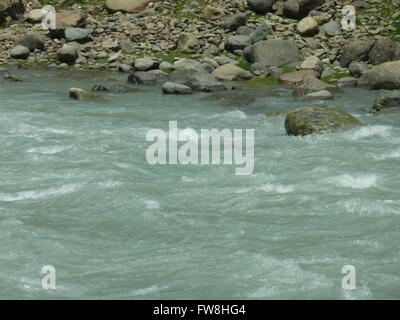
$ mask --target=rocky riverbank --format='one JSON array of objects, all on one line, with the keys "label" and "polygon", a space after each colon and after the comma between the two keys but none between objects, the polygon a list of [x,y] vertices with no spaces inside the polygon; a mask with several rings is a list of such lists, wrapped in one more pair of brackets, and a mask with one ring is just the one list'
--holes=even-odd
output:
[{"label": "rocky riverbank", "polygon": [[[312,100],[331,100],[340,89],[356,86],[369,89],[400,89],[400,29],[396,19],[400,17],[400,4],[395,1],[369,0],[340,1],[334,0],[290,0],[284,1],[264,0],[206,1],[158,1],[138,0],[72,1],[0,0],[0,23],[4,26],[0,30],[0,63],[8,70],[15,68],[45,68],[49,69],[117,71],[127,73],[128,83],[140,85],[162,85],[162,91],[167,94],[189,94],[195,91],[213,92],[238,87],[258,87],[275,83],[295,87],[293,94],[297,99]],[[356,27],[352,30],[343,30],[341,22],[343,15],[342,8],[346,5],[353,5],[357,11]],[[47,12],[43,6],[52,3],[57,9],[55,29],[43,30],[42,21]],[[91,96],[75,90],[74,97]],[[8,73],[5,79],[13,81],[19,80]]]}]

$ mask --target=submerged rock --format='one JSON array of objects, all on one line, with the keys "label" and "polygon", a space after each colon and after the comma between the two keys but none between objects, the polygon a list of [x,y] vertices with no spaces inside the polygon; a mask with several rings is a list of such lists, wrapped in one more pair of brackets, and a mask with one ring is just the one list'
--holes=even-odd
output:
[{"label": "submerged rock", "polygon": [[217,91],[226,90],[225,86],[220,82],[212,75],[204,69],[203,69],[201,65],[186,63],[187,64],[182,64],[170,75],[169,79],[170,81],[185,85],[193,89],[199,91],[212,92]]},{"label": "submerged rock", "polygon": [[255,101],[255,97],[251,96],[239,95],[241,96],[235,96],[228,98],[225,100],[219,103],[220,106],[241,106],[246,105],[246,106],[254,102]]},{"label": "submerged rock", "polygon": [[70,97],[75,99],[80,100],[89,101],[87,100],[94,101],[101,101],[106,99],[101,95],[95,92],[91,91],[84,90],[79,88],[71,88],[69,91],[69,93]]},{"label": "submerged rock", "polygon": [[391,91],[385,91],[381,92],[379,96],[375,99],[373,108],[369,112],[375,113],[379,112],[388,108],[396,107],[400,107],[400,90],[395,90]]},{"label": "submerged rock", "polygon": [[297,135],[322,134],[333,133],[356,127],[362,125],[361,122],[342,109],[336,106],[320,104],[322,105],[310,105],[296,109],[287,114],[285,122],[285,128],[288,135]]},{"label": "submerged rock", "polygon": [[25,80],[15,75],[11,74],[5,74],[4,77],[5,80],[15,82],[25,82]]},{"label": "submerged rock", "polygon": [[192,88],[188,87],[188,86],[177,83],[171,82],[167,82],[162,86],[162,90],[164,94],[192,94],[193,92]]},{"label": "submerged rock", "polygon": [[128,87],[130,86],[120,84],[116,85],[113,85],[109,87],[102,85],[95,84],[92,88],[91,92],[92,91],[102,92],[102,91],[114,93],[122,93],[137,92],[141,90],[137,88]]},{"label": "submerged rock", "polygon": [[335,97],[330,91],[326,90],[322,90],[318,91],[309,93],[304,96],[299,97],[298,100],[330,100],[335,98]]}]

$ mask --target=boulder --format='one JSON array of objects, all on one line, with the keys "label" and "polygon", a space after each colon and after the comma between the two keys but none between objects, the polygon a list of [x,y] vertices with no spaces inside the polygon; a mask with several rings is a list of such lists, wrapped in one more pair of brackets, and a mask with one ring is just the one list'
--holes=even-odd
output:
[{"label": "boulder", "polygon": [[48,11],[43,9],[32,9],[34,10],[30,11],[27,18],[28,22],[33,23],[38,23],[42,22],[43,18],[47,15]]},{"label": "boulder", "polygon": [[340,63],[341,67],[348,67],[351,62],[354,61],[367,61],[368,59],[369,53],[375,41],[373,40],[354,40],[345,46],[343,52],[341,56]]},{"label": "boulder", "polygon": [[303,18],[297,25],[297,30],[300,35],[305,36],[311,36],[317,33],[319,29],[318,24],[312,17],[305,17],[307,18]]},{"label": "boulder", "polygon": [[78,57],[78,54],[80,47],[78,43],[72,42],[73,43],[64,44],[57,52],[57,56],[60,61],[69,64],[73,64]]},{"label": "boulder", "polygon": [[400,44],[391,40],[387,38],[383,38],[377,40],[373,46],[369,53],[369,59],[372,65],[377,65],[391,61],[400,60]]},{"label": "boulder", "polygon": [[318,76],[320,76],[323,70],[323,66],[322,62],[318,57],[314,56],[309,56],[302,62],[300,68],[303,70],[313,70],[317,72],[318,74]]},{"label": "boulder", "polygon": [[308,94],[324,90],[334,93],[334,92],[338,92],[341,90],[335,86],[331,84],[328,84],[314,77],[309,77],[311,78],[308,78],[293,91],[293,96],[298,96],[296,97],[303,96],[308,95]]},{"label": "boulder", "polygon": [[251,38],[249,36],[243,35],[234,35],[236,36],[231,36],[226,39],[225,48],[230,51],[233,51],[239,49],[241,50],[252,44]]},{"label": "boulder", "polygon": [[320,29],[321,31],[325,32],[326,35],[331,36],[335,36],[341,29],[341,25],[337,22],[333,20],[331,20],[331,21],[322,25]]},{"label": "boulder", "polygon": [[79,42],[87,40],[91,32],[91,30],[80,28],[69,28],[65,30],[65,38],[67,42],[71,42],[75,41]]},{"label": "boulder", "polygon": [[258,42],[251,46],[249,50],[248,57],[251,63],[259,63],[265,66],[270,66],[277,67],[294,61],[299,58],[299,52],[298,48],[296,44],[293,40],[266,40]]},{"label": "boulder", "polygon": [[293,110],[286,115],[285,124],[285,128],[288,135],[302,136],[312,134],[323,134],[339,132],[348,129],[349,129],[363,125],[358,120],[342,109],[336,106],[320,104],[322,105],[310,105]]},{"label": "boulder", "polygon": [[128,39],[124,39],[120,41],[119,45],[123,52],[128,53],[133,52],[135,48],[131,41]]},{"label": "boulder", "polygon": [[256,75],[265,74],[263,75],[268,75],[269,73],[269,69],[259,63],[255,63],[251,64],[251,72]]},{"label": "boulder", "polygon": [[335,98],[335,97],[330,91],[326,90],[319,90],[321,91],[312,92],[298,98],[300,100],[330,100]]},{"label": "boulder", "polygon": [[349,66],[349,69],[352,75],[359,77],[366,72],[370,71],[366,63],[364,62],[353,61]]},{"label": "boulder", "polygon": [[185,53],[196,53],[200,47],[197,37],[193,34],[189,33],[182,33],[178,39],[177,49],[182,52]]},{"label": "boulder", "polygon": [[140,58],[136,59],[135,64],[135,69],[139,71],[148,71],[153,69],[157,69],[159,65],[159,62],[150,58],[146,58],[146,57],[144,58]]},{"label": "boulder", "polygon": [[222,18],[225,14],[224,10],[220,9],[221,8],[216,8],[212,6],[206,6],[202,11],[203,17],[207,20],[217,20]]},{"label": "boulder", "polygon": [[162,89],[162,90],[164,94],[192,94],[193,92],[192,88],[188,87],[188,86],[177,83],[171,82],[167,82],[163,84]]},{"label": "boulder", "polygon": [[225,19],[223,23],[223,29],[228,30],[235,31],[241,26],[247,25],[246,24],[246,15],[243,13],[239,13],[234,15],[233,15],[226,18]]},{"label": "boulder", "polygon": [[84,90],[79,88],[72,88],[69,90],[69,94],[71,98],[79,100],[90,101],[101,101],[106,99],[101,95],[95,92],[91,91]]},{"label": "boulder", "polygon": [[168,78],[168,74],[160,70],[153,70],[149,71],[137,71],[132,74],[128,77],[128,82],[141,85],[155,85],[160,82],[165,80]]},{"label": "boulder", "polygon": [[251,73],[236,66],[231,64],[226,64],[224,65],[219,67],[212,72],[212,74],[216,79],[221,80],[231,81],[238,80],[247,80],[251,78],[253,78],[252,77]]},{"label": "boulder", "polygon": [[36,49],[43,50],[45,45],[45,39],[41,32],[30,31],[16,40],[14,46],[18,46],[19,45],[23,46],[27,48],[32,52]]},{"label": "boulder", "polygon": [[283,10],[283,14],[288,17],[297,19],[302,18],[307,16],[310,11],[322,4],[326,0],[288,0],[284,3]]},{"label": "boulder", "polygon": [[249,9],[255,12],[260,14],[264,14],[272,11],[274,3],[278,0],[247,0],[247,2]]},{"label": "boulder", "polygon": [[17,45],[11,49],[10,54],[11,58],[20,59],[27,59],[30,54],[30,50],[27,48],[21,45]]},{"label": "boulder", "polygon": [[349,77],[345,77],[340,79],[337,81],[337,87],[342,88],[352,88],[356,86],[358,81],[358,79],[357,78]]},{"label": "boulder", "polygon": [[56,29],[63,29],[79,27],[84,27],[86,23],[85,18],[81,10],[61,10],[57,12],[56,13]]},{"label": "boulder", "polygon": [[271,28],[265,23],[261,23],[259,24],[258,24],[255,30],[250,35],[250,37],[252,44],[265,40],[267,36],[271,33]]},{"label": "boulder", "polygon": [[225,86],[220,82],[212,75],[202,68],[201,65],[187,63],[185,64],[181,64],[170,76],[170,81],[185,85],[190,87],[194,90],[199,91],[211,92],[225,90]]},{"label": "boulder", "polygon": [[386,89],[390,90],[395,89],[400,89],[400,59],[399,61],[387,62],[380,65],[374,67],[370,70],[362,75],[358,80],[357,86],[362,88],[373,89]]},{"label": "boulder", "polygon": [[389,108],[396,107],[400,107],[400,90],[394,90],[390,91],[385,91],[381,92],[377,98],[375,99],[373,108],[369,112],[375,113],[383,110]]},{"label": "boulder", "polygon": [[318,77],[318,73],[316,71],[310,70],[301,70],[299,71],[291,72],[283,74],[279,76],[279,83],[286,85],[295,86],[297,86],[303,84],[306,80],[310,78],[314,78]]},{"label": "boulder", "polygon": [[135,13],[143,11],[147,6],[150,2],[155,1],[153,0],[106,0],[106,1],[105,5],[107,10],[111,12],[118,12],[116,11],[131,13]]}]

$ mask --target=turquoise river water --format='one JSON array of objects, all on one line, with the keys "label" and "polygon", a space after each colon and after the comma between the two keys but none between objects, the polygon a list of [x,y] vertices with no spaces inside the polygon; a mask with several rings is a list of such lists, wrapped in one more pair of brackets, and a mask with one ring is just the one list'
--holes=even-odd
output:
[{"label": "turquoise river water", "polygon": [[[267,118],[264,113],[299,107],[308,103],[294,101],[289,90],[277,87],[266,89],[228,91],[224,95],[251,94],[257,98],[252,104],[234,107],[219,106],[218,96],[211,100],[206,92],[183,96],[164,96],[159,87],[148,87],[139,92],[120,94],[105,93],[106,102],[83,102],[70,99],[67,91],[72,87],[90,89],[94,83],[112,84],[127,78],[117,74],[70,74],[59,72],[15,72],[30,81],[21,83],[0,82],[0,298],[7,299],[368,299],[400,299],[400,111],[373,117],[360,109],[371,104],[378,92],[351,89],[343,92],[331,104],[338,105],[362,121],[365,126],[338,134],[301,137],[286,136],[283,117]],[[146,134],[152,127],[168,131],[168,122],[176,119],[179,129],[255,129],[255,163],[253,175],[235,176],[235,165],[150,165],[146,160]],[[356,288],[352,290],[342,289],[342,268],[346,265],[355,266]],[[50,264],[56,269],[56,289],[44,290],[42,267]]]}]

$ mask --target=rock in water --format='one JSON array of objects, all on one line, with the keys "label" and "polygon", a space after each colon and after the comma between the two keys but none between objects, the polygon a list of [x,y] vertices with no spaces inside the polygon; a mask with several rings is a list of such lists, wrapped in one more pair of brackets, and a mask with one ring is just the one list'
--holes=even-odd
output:
[{"label": "rock in water", "polygon": [[182,63],[169,77],[170,81],[182,84],[190,87],[194,90],[200,91],[211,92],[217,91],[226,90],[225,86],[209,73],[199,65],[194,64],[190,63]]},{"label": "rock in water", "polygon": [[264,40],[256,43],[250,47],[249,56],[250,62],[253,63],[257,62],[265,66],[270,66],[277,67],[294,61],[299,58],[299,51],[296,42],[289,40]]},{"label": "rock in water", "polygon": [[379,112],[385,109],[393,107],[400,107],[400,90],[394,90],[392,91],[387,91],[381,92],[379,96],[375,99],[374,105],[370,112],[374,113]]},{"label": "rock in water", "polygon": [[189,87],[188,86],[177,83],[171,82],[167,82],[162,86],[162,90],[164,94],[189,94],[193,93],[193,90]]},{"label": "rock in water", "polygon": [[322,134],[333,133],[356,127],[362,125],[361,122],[342,109],[336,106],[321,104],[323,105],[310,105],[296,109],[287,114],[285,122],[285,128],[288,135],[297,135]]},{"label": "rock in water", "polygon": [[368,89],[386,89],[390,90],[395,89],[400,89],[400,61],[395,61],[391,62],[387,62],[380,65],[374,67],[369,71],[364,73],[358,80],[357,86]]},{"label": "rock in water", "polygon": [[69,91],[69,93],[70,97],[79,100],[83,100],[88,101],[86,100],[95,101],[101,101],[106,99],[101,95],[95,92],[91,91],[84,90],[79,88],[71,88]]}]

